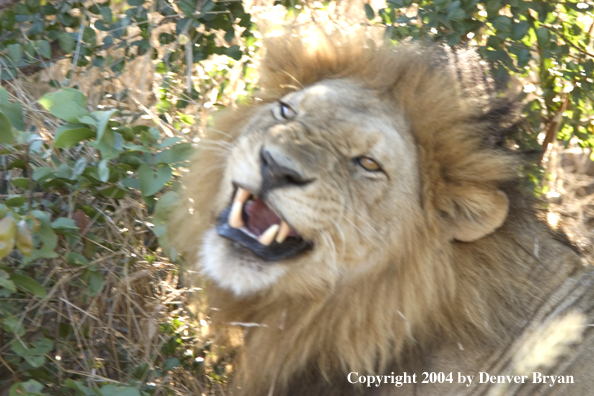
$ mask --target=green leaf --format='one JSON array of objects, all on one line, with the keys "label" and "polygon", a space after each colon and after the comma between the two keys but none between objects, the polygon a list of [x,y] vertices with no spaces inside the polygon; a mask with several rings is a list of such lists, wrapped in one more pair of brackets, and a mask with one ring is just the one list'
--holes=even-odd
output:
[{"label": "green leaf", "polygon": [[107,23],[111,23],[113,21],[113,17],[111,9],[110,10],[109,6],[103,6],[105,7],[101,7],[100,12],[103,18]]},{"label": "green leaf", "polygon": [[30,258],[34,260],[40,258],[55,258],[60,257],[54,251],[52,247],[44,243],[40,249],[37,249],[33,250],[32,256]]},{"label": "green leaf", "polygon": [[78,230],[78,228],[74,220],[70,218],[64,217],[60,217],[51,223],[51,227],[54,229],[63,229]]},{"label": "green leaf", "polygon": [[72,171],[72,177],[75,178],[79,176],[83,173],[86,168],[87,164],[87,159],[84,157],[80,157],[75,163],[73,166]]},{"label": "green leaf", "polygon": [[21,383],[17,383],[11,386],[8,395],[11,396],[41,396],[42,394],[40,393],[43,388],[43,385],[36,381],[31,379],[31,380]]},{"label": "green leaf", "polygon": [[132,143],[128,142],[123,142],[122,147],[132,151],[139,151],[147,153],[153,152],[152,151],[150,148]]},{"label": "green leaf", "polygon": [[66,387],[76,390],[82,393],[82,395],[87,396],[97,396],[97,393],[96,393],[91,389],[85,386],[79,381],[74,381],[68,378],[65,382]]},{"label": "green leaf", "polygon": [[0,270],[0,287],[5,289],[9,291],[10,292],[16,292],[16,287],[13,281],[9,279],[9,274],[3,270]]},{"label": "green leaf", "polygon": [[37,49],[40,55],[47,59],[51,59],[52,55],[51,47],[49,42],[45,40],[41,40],[37,41]]},{"label": "green leaf", "polygon": [[40,5],[41,1],[39,0],[26,0],[25,3],[28,9],[32,12],[38,12],[40,9]]},{"label": "green leaf", "polygon": [[92,126],[96,128],[97,128],[97,124],[98,122],[95,118],[90,115],[86,115],[78,118],[78,122],[84,124]]},{"label": "green leaf", "polygon": [[14,207],[19,207],[26,203],[27,200],[26,197],[21,196],[17,195],[13,195],[6,199],[5,203],[7,206]]},{"label": "green leaf", "polygon": [[18,317],[13,315],[9,315],[0,320],[0,323],[2,323],[2,327],[4,331],[13,333],[20,336],[25,333],[25,329],[23,324]]},{"label": "green leaf", "polygon": [[8,100],[4,102],[0,102],[0,110],[8,119],[13,127],[20,131],[24,131],[25,127],[22,106],[19,102],[10,103]]},{"label": "green leaf", "polygon": [[160,237],[166,233],[166,229],[169,218],[172,211],[175,208],[179,201],[179,195],[173,191],[169,191],[164,194],[158,199],[156,204],[153,218],[153,222],[155,226],[153,231],[157,237]]},{"label": "green leaf", "polygon": [[76,43],[73,37],[70,33],[64,32],[63,31],[58,38],[59,43],[60,47],[65,53],[69,54],[75,49]]},{"label": "green leaf", "polygon": [[179,8],[186,16],[191,17],[192,15],[196,10],[196,2],[193,0],[182,0],[178,2],[178,6]]},{"label": "green leaf", "polygon": [[143,164],[138,169],[138,178],[142,195],[146,197],[152,196],[161,190],[170,179],[172,174],[171,168],[167,166],[159,168],[155,173],[149,165]]},{"label": "green leaf", "polygon": [[155,162],[160,163],[160,162],[170,164],[178,163],[186,161],[190,158],[194,151],[194,149],[191,143],[180,143],[172,147],[159,153],[155,157]]},{"label": "green leaf", "polygon": [[40,285],[37,281],[30,277],[25,275],[17,274],[12,274],[10,278],[18,288],[31,293],[36,296],[40,298],[44,298],[47,294],[47,293],[44,287]]},{"label": "green leaf", "polygon": [[171,370],[179,366],[180,364],[181,363],[179,359],[175,358],[169,358],[165,360],[163,368],[165,369],[163,370]]},{"label": "green leaf", "polygon": [[85,257],[78,253],[74,252],[70,252],[66,257],[66,261],[70,264],[77,265],[87,265],[88,261]]},{"label": "green leaf", "polygon": [[109,169],[107,165],[109,161],[104,159],[99,162],[98,166],[99,180],[103,182],[107,182],[109,178]]},{"label": "green leaf", "polygon": [[50,226],[51,220],[51,214],[48,212],[43,211],[39,210],[34,210],[30,213],[43,224]]},{"label": "green leaf", "polygon": [[[110,24],[106,24],[104,21],[100,20],[96,20],[94,24],[95,28],[100,31],[110,32]],[[113,44],[113,40],[112,36],[106,36],[104,39],[104,46],[108,46]]]},{"label": "green leaf", "polygon": [[89,114],[85,107],[86,101],[85,95],[76,89],[68,88],[63,89],[63,90],[47,94],[46,94],[39,99],[39,103],[54,116],[63,120],[71,122],[76,122],[78,118]]},{"label": "green leaf", "polygon": [[511,35],[511,39],[514,40],[520,40],[525,36],[528,31],[530,26],[529,25],[527,21],[520,21],[519,23],[515,23],[513,26]]},{"label": "green leaf", "polygon": [[34,169],[33,172],[33,180],[35,181],[39,181],[48,177],[53,174],[54,174],[54,169],[50,167],[44,166],[46,167],[39,167]]},{"label": "green leaf", "polygon": [[401,8],[405,7],[404,1],[402,0],[387,0],[387,3],[392,4],[397,8]]},{"label": "green leaf", "polygon": [[60,127],[56,132],[54,139],[54,147],[59,148],[71,148],[77,145],[81,141],[91,138],[95,137],[96,133],[84,125],[82,124],[70,123]]},{"label": "green leaf", "polygon": [[101,396],[140,396],[139,392],[136,388],[130,387],[125,387],[113,385],[105,385],[98,390]]},{"label": "green leaf", "polygon": [[536,30],[538,45],[541,49],[542,50],[546,48],[549,44],[550,34],[548,29],[544,27],[541,27]]},{"label": "green leaf", "polygon": [[495,18],[494,19],[492,23],[495,28],[497,29],[505,32],[509,30],[512,24],[512,19],[508,17],[503,15],[500,15]]},{"label": "green leaf", "polygon": [[53,345],[52,341],[46,338],[42,338],[29,345],[26,343],[23,344],[17,340],[14,340],[11,344],[11,349],[18,355],[22,357],[32,366],[37,368],[42,366],[45,362],[45,354],[49,352],[53,349]]},{"label": "green leaf", "polygon": [[13,178],[12,180],[12,184],[16,186],[21,188],[28,189],[29,187],[29,179],[27,178],[20,177],[16,178]]},{"label": "green leaf", "polygon": [[121,199],[123,198],[127,195],[128,191],[115,186],[113,187],[107,188],[100,190],[100,194],[107,197],[115,199]]},{"label": "green leaf", "polygon": [[216,3],[215,2],[211,0],[207,0],[205,4],[202,7],[200,11],[202,12],[200,13],[207,13],[211,11],[216,7]]},{"label": "green leaf", "polygon": [[90,271],[88,283],[87,287],[87,291],[88,295],[92,297],[94,296],[100,291],[104,281],[103,277],[99,271]]},{"label": "green leaf", "polygon": [[116,109],[105,111],[95,111],[91,114],[98,120],[97,127],[97,137],[96,139],[99,143],[103,137],[105,133],[108,123],[110,119],[113,114],[119,111]]},{"label": "green leaf", "polygon": [[172,145],[179,142],[179,141],[183,140],[181,137],[177,136],[173,137],[170,137],[163,140],[158,146],[160,148],[164,148]]},{"label": "green leaf", "polygon": [[448,14],[450,20],[453,21],[458,21],[462,20],[466,17],[466,13],[462,9],[458,8],[451,12],[451,14]]},{"label": "green leaf", "polygon": [[58,241],[58,237],[50,225],[43,223],[38,230],[38,234],[42,242],[48,246],[52,249],[55,249]]},{"label": "green leaf", "polygon": [[21,62],[23,55],[23,49],[21,45],[22,44],[12,44],[7,46],[8,54],[10,58],[13,62],[16,66],[17,65]]},{"label": "green leaf", "polygon": [[225,53],[226,55],[235,60],[240,60],[243,54],[239,46],[240,45],[233,45],[228,48],[226,48]]},{"label": "green leaf", "polygon": [[374,19],[375,15],[375,13],[373,9],[370,4],[366,3],[364,5],[365,14],[369,21],[370,20]]},{"label": "green leaf", "polygon": [[527,66],[531,58],[531,54],[529,50],[524,48],[523,48],[518,51],[517,55],[518,61],[518,67],[521,68]]},{"label": "green leaf", "polygon": [[224,37],[225,41],[229,43],[232,42],[235,36],[235,33],[233,28],[231,26],[226,32],[226,33]]},{"label": "green leaf", "polygon": [[130,178],[126,178],[122,179],[122,185],[129,188],[133,188],[140,189],[140,184],[138,181],[138,179]]},{"label": "green leaf", "polygon": [[0,144],[7,144],[12,145],[14,138],[12,130],[11,124],[7,116],[0,112]]}]

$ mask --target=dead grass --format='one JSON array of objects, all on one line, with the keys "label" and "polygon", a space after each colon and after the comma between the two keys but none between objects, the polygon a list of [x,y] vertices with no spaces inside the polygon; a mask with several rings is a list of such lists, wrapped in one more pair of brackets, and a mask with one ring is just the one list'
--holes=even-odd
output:
[{"label": "dead grass", "polygon": [[564,148],[560,143],[556,143],[547,159],[545,165],[550,176],[548,184],[549,189],[547,196],[549,204],[548,221],[551,226],[561,228],[578,247],[589,257],[594,257],[594,163],[591,159],[591,149],[583,150],[575,144],[570,144],[568,148]]},{"label": "dead grass", "polygon": [[[49,335],[59,341],[59,347],[46,356],[59,379],[75,378],[87,385],[112,383],[128,385],[131,379],[150,384],[154,391],[153,396],[170,395],[224,395],[228,356],[215,352],[208,335],[208,319],[200,285],[185,285],[179,266],[162,255],[148,220],[150,216],[139,195],[131,195],[122,201],[82,194],[61,196],[40,193],[60,208],[60,214],[72,218],[81,206],[89,205],[97,209],[97,217],[82,216],[82,241],[85,249],[97,252],[87,265],[76,266],[66,263],[67,250],[61,250],[59,259],[45,259],[39,270],[49,288],[46,298],[30,298],[19,318],[26,328],[27,336]],[[190,81],[204,93],[199,100],[193,101],[184,113],[195,115],[196,123],[181,130],[175,128],[170,118],[159,118],[155,105],[163,76],[155,74],[155,62],[144,56],[128,64],[126,72],[117,78],[96,69],[75,75],[67,85],[77,87],[88,97],[88,107],[94,109],[104,107],[119,108],[122,119],[140,115],[139,123],[158,126],[166,136],[180,136],[189,141],[197,141],[202,135],[216,104],[231,105],[247,90],[240,62],[231,67],[222,56],[193,67]],[[552,191],[561,195],[550,194],[550,224],[561,227],[585,250],[594,255],[594,166],[575,151],[557,150],[548,166],[556,176],[551,183]],[[62,61],[36,75],[8,82],[6,87],[23,106],[30,124],[35,125],[49,146],[59,123],[36,103],[37,98],[53,90],[48,84],[50,80],[65,81],[70,62]],[[245,6],[268,30],[273,29],[280,10],[272,8],[270,1],[256,1]],[[8,376],[15,381],[24,380],[20,372],[2,359],[9,351],[9,345],[0,329],[0,376]],[[335,13],[347,16],[342,20],[351,25],[354,19],[361,20],[362,2],[344,2]],[[89,284],[89,272],[99,272],[104,280],[91,298],[85,291]],[[180,95],[187,87],[181,78],[171,87],[173,94]],[[86,147],[72,156],[87,156],[91,161],[98,154]],[[208,79],[204,76],[211,70],[226,70],[225,77]],[[179,359],[179,366],[166,371],[168,359]],[[3,177],[18,177],[20,170],[3,171]],[[304,18],[318,21],[324,16],[314,13]],[[119,100],[117,95],[127,89],[127,97]],[[224,79],[228,88],[221,94],[220,89]],[[44,166],[43,159],[36,159],[36,166]],[[0,391],[0,396],[9,394],[6,389]]]}]

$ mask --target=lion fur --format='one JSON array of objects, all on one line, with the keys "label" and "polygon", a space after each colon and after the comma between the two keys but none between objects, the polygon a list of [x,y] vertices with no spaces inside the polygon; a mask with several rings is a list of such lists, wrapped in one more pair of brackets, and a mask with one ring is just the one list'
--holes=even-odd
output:
[{"label": "lion fur", "polygon": [[[536,217],[532,200],[526,196],[518,170],[521,160],[504,146],[505,134],[517,124],[514,99],[498,96],[473,52],[453,52],[434,47],[401,44],[395,48],[352,37],[315,34],[310,40],[288,36],[268,40],[261,68],[261,89],[251,103],[219,114],[208,138],[198,151],[184,182],[183,203],[170,224],[172,239],[189,260],[200,255],[200,238],[216,219],[213,203],[219,189],[228,154],[219,147],[232,144],[262,104],[274,102],[285,95],[326,80],[347,80],[406,118],[417,148],[423,217],[408,229],[411,236],[393,257],[360,276],[304,287],[299,295],[276,289],[240,297],[210,282],[209,299],[214,327],[220,329],[231,323],[255,323],[260,325],[244,329],[244,344],[234,375],[232,394],[250,395],[363,394],[368,389],[347,384],[346,373],[388,373],[396,370],[413,372],[436,366],[452,372],[498,353],[514,342],[553,293],[568,289],[567,279],[580,279],[587,271],[572,247]],[[462,242],[443,237],[444,224],[469,221],[488,210],[493,191],[503,191],[510,203],[505,222],[493,233],[474,241]],[[383,389],[386,394],[408,394],[405,390]],[[472,357],[463,357],[461,350],[472,351]],[[584,303],[587,314],[592,304]],[[429,391],[420,394],[447,394]]]}]

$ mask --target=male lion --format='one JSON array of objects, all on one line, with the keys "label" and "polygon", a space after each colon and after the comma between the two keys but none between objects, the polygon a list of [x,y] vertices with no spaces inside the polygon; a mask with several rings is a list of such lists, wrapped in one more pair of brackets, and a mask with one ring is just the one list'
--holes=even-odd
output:
[{"label": "male lion", "polygon": [[467,52],[452,53],[442,49],[405,45],[389,47],[351,38],[317,35],[316,41],[287,37],[269,40],[262,66],[261,90],[251,104],[224,112],[200,149],[185,180],[184,204],[171,223],[175,241],[190,262],[197,256],[202,273],[210,280],[209,294],[213,323],[220,325],[240,324],[244,330],[244,343],[230,392],[248,396],[271,395],[586,395],[594,393],[594,339],[592,331],[594,299],[591,270],[564,239],[538,220],[522,190],[517,156],[505,148],[505,134],[514,128],[514,103],[493,91],[476,57]]}]

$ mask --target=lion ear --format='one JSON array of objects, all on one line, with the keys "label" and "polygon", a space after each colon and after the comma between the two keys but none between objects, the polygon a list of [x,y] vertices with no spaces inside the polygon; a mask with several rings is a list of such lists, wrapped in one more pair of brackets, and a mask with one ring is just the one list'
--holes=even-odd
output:
[{"label": "lion ear", "polygon": [[509,204],[506,194],[499,190],[487,190],[482,188],[472,187],[465,187],[462,194],[454,196],[455,213],[452,220],[452,233],[453,239],[464,242],[472,242],[492,233],[503,224],[507,217]]}]

